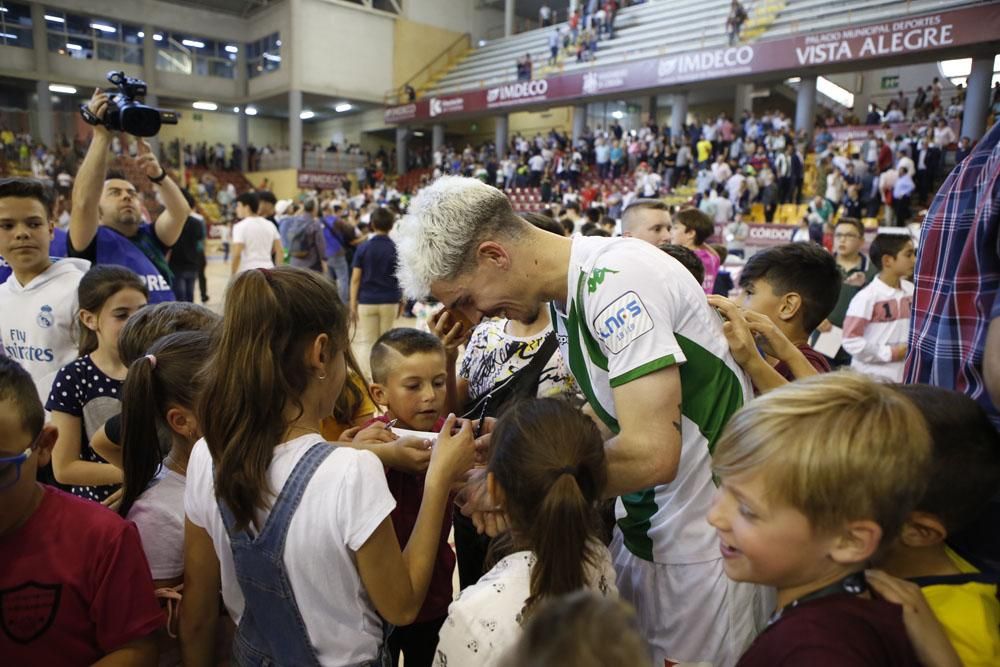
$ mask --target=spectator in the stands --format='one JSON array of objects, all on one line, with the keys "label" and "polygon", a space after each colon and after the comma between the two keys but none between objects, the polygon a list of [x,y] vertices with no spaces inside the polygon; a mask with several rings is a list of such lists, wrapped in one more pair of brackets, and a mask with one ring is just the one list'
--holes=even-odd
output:
[{"label": "spectator in the stands", "polygon": [[729,45],[732,46],[739,40],[742,27],[748,17],[746,10],[739,0],[732,0],[729,14],[727,20],[727,30],[729,37]]},{"label": "spectator in the stands", "polygon": [[550,52],[549,64],[554,65],[557,63],[558,59],[560,44],[560,36],[558,27],[549,33],[548,44]]},{"label": "spectator in the stands", "polygon": [[547,2],[543,2],[539,9],[539,23],[542,28],[551,26],[554,21],[554,11],[548,6]]},{"label": "spectator in the stands", "polygon": [[[94,264],[116,264],[129,268],[142,277],[148,288],[150,303],[175,299],[170,285],[174,279],[165,255],[180,235],[191,209],[177,184],[170,178],[144,140],[137,140],[138,155],[134,163],[138,171],[158,192],[166,208],[153,224],[145,223],[138,189],[121,174],[107,171],[111,133],[100,121],[93,125],[93,138],[74,185],[68,244],[68,255],[87,259]],[[87,106],[91,118],[104,119],[109,106],[108,94],[97,88]]]}]

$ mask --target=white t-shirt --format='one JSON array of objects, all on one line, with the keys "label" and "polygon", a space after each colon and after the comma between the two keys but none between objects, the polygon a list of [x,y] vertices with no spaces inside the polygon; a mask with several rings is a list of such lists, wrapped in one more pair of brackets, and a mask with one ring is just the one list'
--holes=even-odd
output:
[{"label": "white t-shirt", "polygon": [[[520,551],[503,558],[475,584],[462,591],[457,599],[450,605],[448,617],[441,629],[434,666],[439,667],[490,667],[499,663],[509,649],[515,645],[522,632],[521,620],[523,607],[530,594],[530,581],[531,571],[537,559],[531,551]],[[617,596],[616,577],[607,547],[599,545],[599,562],[589,578],[593,590],[605,596]]]},{"label": "white t-shirt", "polygon": [[281,240],[278,231],[274,224],[265,218],[257,216],[252,216],[245,219],[233,226],[233,244],[244,244],[238,272],[254,269],[263,268],[273,268],[274,264],[271,257],[275,240]]},{"label": "white t-shirt", "polygon": [[184,516],[185,477],[169,469],[164,465],[151,484],[139,497],[130,508],[127,518],[135,523],[139,531],[143,547],[154,580],[173,579],[183,574]]},{"label": "white t-shirt", "polygon": [[[284,562],[295,598],[312,644],[322,665],[351,665],[375,659],[383,639],[382,623],[367,595],[357,569],[355,555],[396,506],[388,488],[382,463],[371,452],[339,447],[323,461],[307,486],[288,530],[285,546]],[[229,541],[215,497],[212,458],[203,438],[195,445],[188,464],[185,512],[191,522],[205,529],[211,537],[220,563],[223,601],[234,622],[238,624],[244,609],[244,598],[237,580]],[[277,495],[301,458],[320,438],[308,434],[275,447],[267,477],[270,487]],[[264,526],[269,511],[257,511],[256,526]]]},{"label": "white t-shirt", "polygon": [[679,365],[682,388],[682,446],[677,473],[673,482],[620,497],[615,511],[626,547],[636,556],[660,564],[686,564],[718,559],[718,538],[705,519],[715,491],[710,468],[710,450],[720,436],[723,425],[752,395],[748,377],[732,358],[722,330],[722,319],[708,305],[702,287],[684,266],[649,243],[628,238],[575,237],[572,241],[565,310],[552,303],[552,319],[564,358],[596,415],[615,433],[619,432],[613,389],[671,365]]}]

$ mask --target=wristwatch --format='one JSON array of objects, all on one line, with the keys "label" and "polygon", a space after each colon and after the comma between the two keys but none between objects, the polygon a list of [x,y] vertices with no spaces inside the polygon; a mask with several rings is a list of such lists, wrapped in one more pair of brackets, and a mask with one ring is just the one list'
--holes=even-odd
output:
[{"label": "wristwatch", "polygon": [[156,184],[160,184],[167,176],[167,173],[161,165],[161,174],[156,177],[148,177],[150,181]]}]

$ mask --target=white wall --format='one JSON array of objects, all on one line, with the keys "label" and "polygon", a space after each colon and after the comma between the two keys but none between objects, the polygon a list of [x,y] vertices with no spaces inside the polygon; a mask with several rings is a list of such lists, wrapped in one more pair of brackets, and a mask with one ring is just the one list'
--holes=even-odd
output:
[{"label": "white wall", "polygon": [[304,123],[303,135],[305,141],[327,145],[330,141],[335,139],[342,144],[360,143],[364,148],[367,139],[363,133],[385,128],[382,109],[374,109],[365,112],[318,122],[310,122]]},{"label": "white wall", "polygon": [[[357,99],[381,103],[386,92],[393,88],[393,17],[389,14],[361,11],[320,0],[299,0],[293,5],[292,30],[296,35],[292,45],[292,86],[297,85],[306,92]],[[283,58],[288,43],[282,45]],[[287,64],[283,59],[282,68]]]},{"label": "white wall", "polygon": [[[950,98],[956,90],[949,80],[941,75],[936,61],[922,64],[878,69],[855,73],[847,73],[835,75],[826,75],[827,78],[855,94],[854,113],[863,119],[869,104],[873,100],[882,108],[902,90],[912,105],[917,87],[922,87],[926,90],[935,77],[939,77],[942,85],[942,106],[947,108]],[[882,90],[881,86],[882,77],[898,76],[898,88]]]},{"label": "white wall", "polygon": [[504,22],[504,14],[502,8],[498,10],[491,8],[478,9],[476,0],[407,0],[403,3],[404,15],[408,20],[432,25],[462,33],[469,32],[474,45],[491,32],[495,34],[498,30],[502,33]]}]

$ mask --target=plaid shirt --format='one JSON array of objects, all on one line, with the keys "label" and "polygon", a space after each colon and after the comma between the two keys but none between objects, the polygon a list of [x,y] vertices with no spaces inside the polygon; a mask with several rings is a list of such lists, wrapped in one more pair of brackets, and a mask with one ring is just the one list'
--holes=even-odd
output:
[{"label": "plaid shirt", "polygon": [[926,383],[961,392],[977,400],[1000,430],[1000,412],[993,404],[985,386],[982,367],[988,327],[992,319],[1000,317],[1000,300],[997,296],[1000,285],[1000,126],[998,122],[965,160],[955,167],[933,200],[922,227],[914,279],[915,288],[905,379],[909,383]]}]

